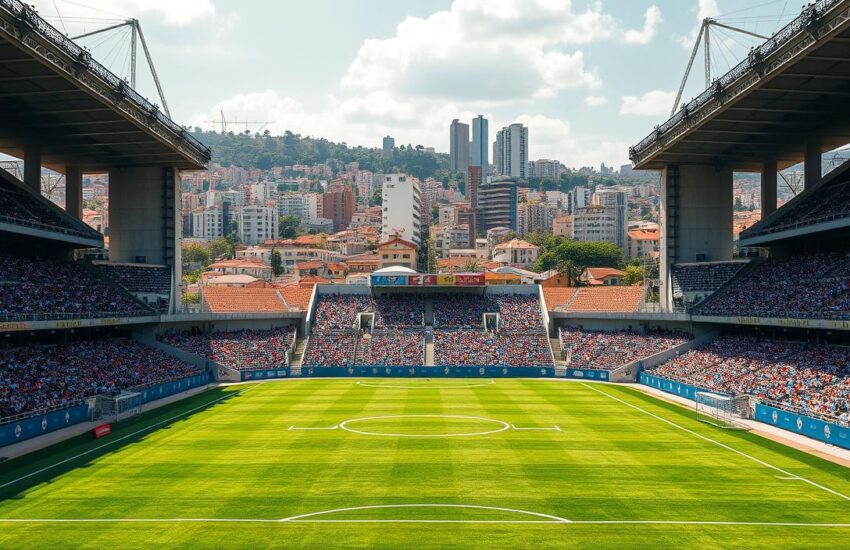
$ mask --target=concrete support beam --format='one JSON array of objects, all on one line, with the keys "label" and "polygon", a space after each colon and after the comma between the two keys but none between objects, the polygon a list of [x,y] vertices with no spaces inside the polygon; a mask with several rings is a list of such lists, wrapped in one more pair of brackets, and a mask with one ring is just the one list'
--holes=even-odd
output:
[{"label": "concrete support beam", "polygon": [[822,178],[822,146],[819,140],[811,139],[806,145],[804,164],[804,181],[805,189],[809,189]]},{"label": "concrete support beam", "polygon": [[66,187],[65,206],[66,212],[78,220],[82,220],[82,205],[83,201],[82,194],[82,187],[83,173],[80,167],[76,166],[67,166],[65,172],[65,183]]},{"label": "concrete support beam", "polygon": [[777,206],[777,183],[778,169],[776,160],[770,160],[763,163],[761,178],[761,202],[762,220],[775,211]]},{"label": "concrete support beam", "polygon": [[660,276],[663,286],[661,296],[662,306],[669,308],[673,305],[671,277],[673,264],[702,261],[720,261],[732,259],[733,249],[733,172],[731,167],[708,165],[667,166],[662,173],[661,208]]},{"label": "concrete support beam", "polygon": [[24,153],[24,184],[36,193],[41,194],[41,180],[42,156],[40,148],[35,146],[30,146],[25,148]]}]

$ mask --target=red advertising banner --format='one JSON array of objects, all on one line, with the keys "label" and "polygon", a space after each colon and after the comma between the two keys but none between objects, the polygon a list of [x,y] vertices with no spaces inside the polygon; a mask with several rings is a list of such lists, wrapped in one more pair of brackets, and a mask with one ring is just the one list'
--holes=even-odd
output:
[{"label": "red advertising banner", "polygon": [[96,439],[109,435],[112,433],[110,424],[103,424],[94,428],[93,432]]},{"label": "red advertising banner", "polygon": [[455,282],[456,286],[483,286],[485,283],[485,274],[456,274],[455,277]]},{"label": "red advertising banner", "polygon": [[423,284],[423,276],[421,275],[409,275],[408,278],[408,286],[422,286]]},{"label": "red advertising banner", "polygon": [[424,275],[422,276],[423,280],[423,286],[436,286],[437,284],[437,275]]}]

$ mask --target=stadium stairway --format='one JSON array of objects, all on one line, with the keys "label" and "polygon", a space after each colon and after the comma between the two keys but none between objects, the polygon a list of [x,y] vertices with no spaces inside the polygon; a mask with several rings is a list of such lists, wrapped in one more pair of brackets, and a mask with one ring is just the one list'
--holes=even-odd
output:
[{"label": "stadium stairway", "polygon": [[434,349],[433,330],[426,330],[425,335],[425,366],[434,366]]},{"label": "stadium stairway", "polygon": [[563,366],[567,364],[562,357],[562,351],[560,346],[560,342],[558,338],[549,338],[550,346],[554,360],[556,366]]},{"label": "stadium stairway", "polygon": [[307,347],[308,339],[306,338],[301,338],[297,340],[292,356],[292,359],[289,366],[293,369],[297,368],[300,373],[300,369],[303,363],[303,358]]}]

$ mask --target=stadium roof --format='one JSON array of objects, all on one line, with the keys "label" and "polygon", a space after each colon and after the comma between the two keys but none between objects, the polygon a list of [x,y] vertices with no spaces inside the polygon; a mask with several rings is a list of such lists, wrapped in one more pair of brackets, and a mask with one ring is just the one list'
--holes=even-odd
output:
[{"label": "stadium roof", "polygon": [[747,58],[682,108],[639,143],[630,149],[630,157],[637,169],[658,169],[671,164],[724,164],[743,169],[759,170],[763,161],[775,159],[781,169],[803,161],[807,141],[819,141],[824,152],[850,142],[850,56],[846,53],[850,47],[850,0],[821,0],[806,7],[803,13],[759,47],[752,50]]},{"label": "stadium roof", "polygon": [[173,166],[179,169],[204,169],[210,159],[210,150],[124,82],[92,58],[90,54],[45,21],[30,7],[16,0],[0,0],[0,151],[22,159],[26,147],[40,147],[43,165],[63,173],[68,164],[90,170],[103,169],[115,166]]}]

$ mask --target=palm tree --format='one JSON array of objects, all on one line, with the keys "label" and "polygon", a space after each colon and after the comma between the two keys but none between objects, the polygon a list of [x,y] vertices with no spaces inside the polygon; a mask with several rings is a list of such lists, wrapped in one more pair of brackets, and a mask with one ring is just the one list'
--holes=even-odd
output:
[{"label": "palm tree", "polygon": [[463,266],[463,271],[468,272],[478,272],[482,271],[482,266],[477,259],[468,259]]}]

